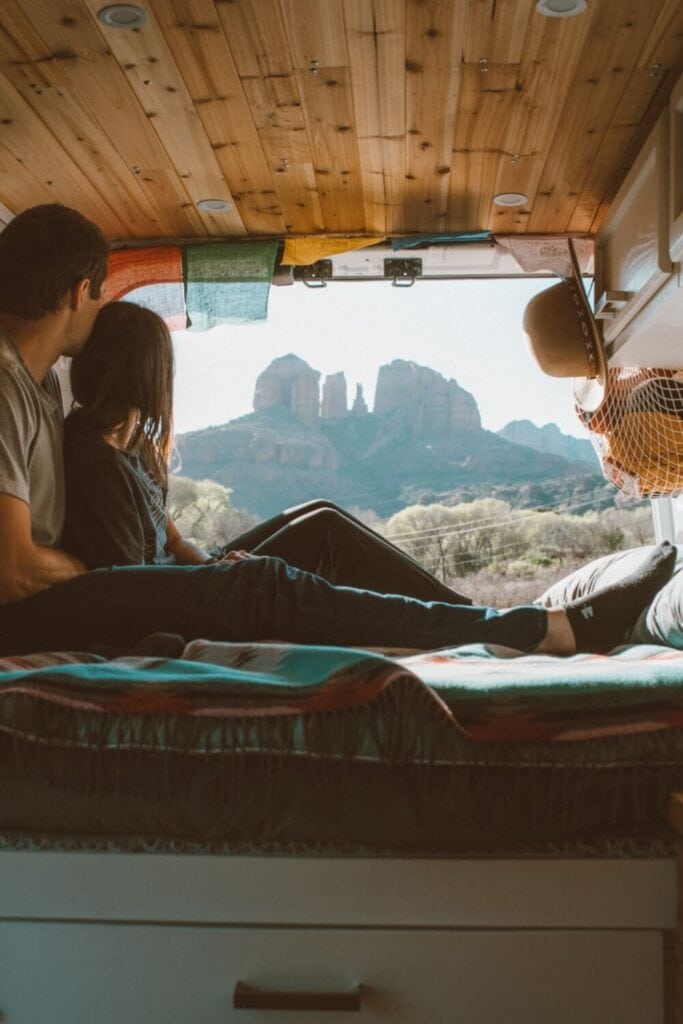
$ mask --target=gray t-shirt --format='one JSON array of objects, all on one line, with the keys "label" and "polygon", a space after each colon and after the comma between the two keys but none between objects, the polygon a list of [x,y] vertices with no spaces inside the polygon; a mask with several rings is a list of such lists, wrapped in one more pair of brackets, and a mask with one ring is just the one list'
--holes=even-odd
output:
[{"label": "gray t-shirt", "polygon": [[63,429],[63,412],[58,381],[55,372],[51,370],[40,385],[34,381],[12,339],[0,331],[0,492],[19,498],[30,506],[32,537],[34,543],[46,546],[59,546],[64,525],[65,503],[62,445]]}]

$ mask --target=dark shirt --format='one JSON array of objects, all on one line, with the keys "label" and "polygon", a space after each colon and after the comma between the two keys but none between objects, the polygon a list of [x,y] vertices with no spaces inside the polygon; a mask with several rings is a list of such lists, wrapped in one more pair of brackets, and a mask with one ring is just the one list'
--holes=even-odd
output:
[{"label": "dark shirt", "polygon": [[77,410],[70,414],[65,423],[66,522],[63,540],[64,548],[83,560],[89,569],[118,565],[160,564],[174,561],[165,552],[167,511],[164,491],[144,468],[140,458],[126,453],[108,444],[84,422]]}]

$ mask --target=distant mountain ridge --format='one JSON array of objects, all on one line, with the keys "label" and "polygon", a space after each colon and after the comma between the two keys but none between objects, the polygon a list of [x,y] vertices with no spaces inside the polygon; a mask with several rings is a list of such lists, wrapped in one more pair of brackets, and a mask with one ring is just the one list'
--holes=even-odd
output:
[{"label": "distant mountain ridge", "polygon": [[599,462],[594,448],[590,441],[562,433],[556,424],[548,423],[540,428],[528,420],[513,420],[497,432],[499,436],[516,444],[524,445],[540,452],[560,455],[571,460],[584,462],[594,470],[599,471]]},{"label": "distant mountain ridge", "polygon": [[[508,492],[519,489],[521,502],[542,502],[546,492],[570,504],[578,488],[582,494],[603,491],[607,486],[584,459],[538,448],[539,440],[582,442],[532,425],[523,434],[532,444],[483,430],[475,397],[432,369],[400,359],[380,367],[372,412],[368,411],[360,386],[349,409],[343,372],[326,377],[320,394],[320,373],[293,353],[274,360],[256,379],[254,412],[219,426],[189,433],[178,438],[183,474],[197,479],[211,478],[233,489],[234,504],[266,517],[283,508],[321,495],[347,506],[374,509],[379,515],[388,515],[413,502],[470,500],[459,495],[491,494],[503,487]],[[558,482],[548,491],[547,481]]]}]

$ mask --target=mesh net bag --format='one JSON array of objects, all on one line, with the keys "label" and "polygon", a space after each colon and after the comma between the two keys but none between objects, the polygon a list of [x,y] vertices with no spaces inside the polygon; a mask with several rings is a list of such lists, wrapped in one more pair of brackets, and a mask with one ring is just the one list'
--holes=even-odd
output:
[{"label": "mesh net bag", "polygon": [[617,367],[609,369],[606,398],[595,412],[590,413],[577,409],[580,418],[586,427],[601,464],[605,477],[623,491],[637,498],[671,496],[683,493],[683,370]]}]

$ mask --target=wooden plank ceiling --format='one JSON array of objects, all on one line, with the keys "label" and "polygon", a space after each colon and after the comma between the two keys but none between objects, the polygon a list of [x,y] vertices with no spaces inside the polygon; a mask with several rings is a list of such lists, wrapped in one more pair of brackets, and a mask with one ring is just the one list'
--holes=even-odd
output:
[{"label": "wooden plank ceiling", "polygon": [[[546,18],[535,11],[535,0],[140,0],[149,16],[146,25],[133,31],[105,27],[96,18],[106,0],[2,0],[0,7],[0,224],[30,204],[59,201],[80,209],[116,240],[272,236],[336,233],[393,235],[483,229],[499,232],[593,233],[683,69],[683,4],[678,0],[589,0],[586,12],[568,19]],[[527,193],[528,205],[504,212],[491,203],[496,192]],[[195,204],[205,198],[229,200],[232,209],[220,214],[205,214]]]}]

